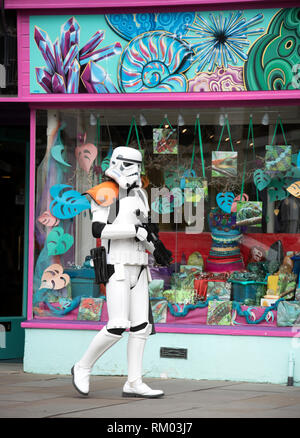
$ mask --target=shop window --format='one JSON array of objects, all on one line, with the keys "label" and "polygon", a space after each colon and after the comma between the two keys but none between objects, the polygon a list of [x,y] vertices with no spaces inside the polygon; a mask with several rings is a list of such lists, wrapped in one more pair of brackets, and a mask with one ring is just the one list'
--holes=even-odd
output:
[{"label": "shop window", "polygon": [[[241,107],[216,109],[175,108],[165,109],[76,109],[38,110],[36,116],[36,179],[34,276],[33,287],[33,318],[38,319],[53,319],[84,321],[105,321],[107,317],[105,302],[105,287],[96,284],[94,271],[90,258],[90,250],[101,243],[92,236],[92,217],[89,197],[83,193],[108,179],[105,175],[113,148],[123,145],[141,149],[144,157],[142,179],[151,209],[151,219],[159,223],[160,238],[173,254],[173,263],[168,267],[158,266],[150,254],[149,259],[152,281],[149,286],[153,314],[157,323],[222,325],[247,324],[250,318],[260,320],[259,325],[276,325],[277,302],[282,295],[289,300],[297,298],[299,235],[300,162],[298,156],[300,107],[279,107],[250,108]],[[248,312],[248,305],[257,310]]]}]

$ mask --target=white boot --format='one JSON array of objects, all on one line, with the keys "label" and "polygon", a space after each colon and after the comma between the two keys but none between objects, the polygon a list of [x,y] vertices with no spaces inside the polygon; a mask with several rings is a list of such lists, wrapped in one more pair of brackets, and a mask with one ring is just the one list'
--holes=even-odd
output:
[{"label": "white boot", "polygon": [[89,391],[89,381],[92,368],[95,363],[106,350],[107,350],[119,340],[123,337],[122,336],[113,334],[107,331],[105,326],[94,338],[83,356],[80,361],[75,364],[72,368],[71,372],[73,377],[73,384],[76,389],[80,394],[84,395],[88,395]]},{"label": "white boot", "polygon": [[143,354],[146,341],[151,331],[152,327],[149,323],[146,328],[141,331],[135,332],[129,332],[127,349],[128,371],[128,379],[123,388],[122,396],[125,397],[158,398],[163,396],[164,392],[161,390],[152,390],[149,386],[142,382],[142,368]]}]

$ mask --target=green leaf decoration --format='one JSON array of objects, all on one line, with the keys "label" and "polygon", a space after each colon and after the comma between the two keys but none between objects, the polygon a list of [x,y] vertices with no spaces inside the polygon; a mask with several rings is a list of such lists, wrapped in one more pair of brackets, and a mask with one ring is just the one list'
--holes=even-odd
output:
[{"label": "green leaf decoration", "polygon": [[110,164],[110,156],[106,156],[102,161],[101,164],[101,168],[104,173],[106,169],[107,170]]},{"label": "green leaf decoration", "polygon": [[300,179],[300,152],[297,154],[293,154],[292,156],[292,160],[291,167],[285,174],[286,177],[288,177],[296,179]]},{"label": "green leaf decoration", "polygon": [[64,145],[60,143],[61,144],[54,145],[51,149],[51,154],[54,159],[59,163],[65,166],[66,166],[70,167],[71,165],[65,161],[64,156],[65,152],[64,147]]},{"label": "green leaf decoration", "polygon": [[253,175],[254,183],[258,190],[260,191],[266,188],[269,184],[271,180],[270,176],[265,173],[262,169],[257,169],[254,173]]},{"label": "green leaf decoration", "polygon": [[232,205],[234,201],[235,195],[231,192],[227,192],[225,193],[221,193],[217,194],[216,199],[217,205],[226,213],[230,213],[231,211]]},{"label": "green leaf decoration", "polygon": [[48,251],[48,255],[52,256],[64,254],[66,252],[70,249],[74,242],[74,240],[73,236],[67,233],[65,233],[62,227],[55,227],[49,234],[46,242]]},{"label": "green leaf decoration", "polygon": [[50,195],[54,198],[50,205],[50,211],[52,215],[59,219],[69,219],[77,215],[81,212],[87,209],[90,209],[90,204],[86,197],[75,190],[71,186],[63,184],[55,184],[50,189]]}]

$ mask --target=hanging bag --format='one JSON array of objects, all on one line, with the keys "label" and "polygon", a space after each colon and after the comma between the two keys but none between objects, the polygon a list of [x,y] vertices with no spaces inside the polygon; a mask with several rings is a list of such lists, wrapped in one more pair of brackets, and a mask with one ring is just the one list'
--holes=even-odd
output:
[{"label": "hanging bag", "polygon": [[[190,169],[185,171],[181,179],[180,183],[180,187],[182,190],[186,189],[190,189],[185,192],[185,202],[199,202],[203,197],[203,195],[206,200],[208,197],[208,183],[205,174],[205,168],[203,150],[200,121],[198,116],[195,123],[195,130],[193,148],[191,163]],[[195,154],[196,138],[198,132],[199,146],[201,157],[202,177],[196,176],[196,172],[193,168],[194,164]]]},{"label": "hanging bag", "polygon": [[[244,189],[246,172],[248,151],[250,142],[250,135],[252,138],[253,156],[255,161],[255,148],[253,126],[253,121],[251,115],[250,118],[246,148],[246,152],[243,171],[242,181],[241,194],[238,198],[236,209],[237,214],[236,219],[236,225],[241,226],[253,226],[260,227],[262,220],[262,202],[259,201],[258,190],[256,186],[256,201],[249,201],[248,195],[244,194]],[[244,195],[248,197],[248,200],[243,200]]]},{"label": "hanging bag", "polygon": [[[153,154],[178,154],[178,142],[177,138],[176,129],[172,127],[172,126],[167,117],[167,115],[165,115],[164,119],[159,128],[153,128]],[[162,127],[165,122],[169,127]]]},{"label": "hanging bag", "polygon": [[[244,194],[244,189],[246,172],[248,152],[249,148],[250,140],[250,134],[252,138],[253,155],[254,161],[256,156],[255,153],[255,145],[253,127],[253,121],[251,115],[249,125],[247,142],[246,149],[246,154],[244,164],[242,181],[241,194],[237,203],[236,212],[237,210],[237,225],[242,226],[255,226],[260,227],[262,219],[262,202],[259,201],[258,190],[256,186],[256,201],[250,201],[248,195]],[[242,200],[245,195],[248,199]]]},{"label": "hanging bag", "polygon": [[135,119],[135,117],[133,117],[132,120],[128,135],[126,143],[126,147],[127,145],[128,147],[133,127],[135,128],[136,137],[139,150],[141,152],[143,159],[141,171],[141,175],[144,176],[146,175],[144,164],[144,151],[141,147],[138,131]]},{"label": "hanging bag", "polygon": [[[228,118],[226,116],[225,122],[222,128],[221,134],[219,140],[218,146],[216,151],[212,151],[212,177],[221,178],[219,177],[228,178],[237,177],[237,155],[238,157],[237,151],[235,151],[233,146],[230,129]],[[220,145],[224,133],[225,127],[226,126],[228,132],[231,149],[231,152],[225,151],[219,151]]]},{"label": "hanging bag", "polygon": [[[282,123],[280,116],[277,120],[273,137],[271,145],[266,145],[265,164],[265,173],[271,177],[280,176],[281,173],[290,170],[292,162],[292,148],[287,142]],[[274,141],[277,133],[278,126],[282,127],[281,128],[285,144],[286,145],[274,145]]]}]

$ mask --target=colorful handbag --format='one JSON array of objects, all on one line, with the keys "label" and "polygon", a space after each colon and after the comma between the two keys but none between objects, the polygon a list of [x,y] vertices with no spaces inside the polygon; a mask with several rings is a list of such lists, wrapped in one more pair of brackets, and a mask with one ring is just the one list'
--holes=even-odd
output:
[{"label": "colorful handbag", "polygon": [[[198,117],[195,123],[195,134],[194,139],[193,150],[190,169],[185,171],[181,179],[180,183],[180,187],[182,190],[187,189],[191,189],[185,191],[185,202],[198,202],[204,197],[206,200],[208,197],[208,184],[207,180],[205,176],[205,168],[204,161],[202,140],[200,122]],[[196,172],[193,168],[195,156],[195,152],[196,134],[198,132],[199,143],[200,153],[201,155],[202,177],[196,176]]]},{"label": "colorful handbag", "polygon": [[132,119],[132,120],[128,135],[126,143],[126,146],[130,145],[129,144],[130,139],[133,127],[134,125],[137,141],[138,147],[143,157],[142,167],[141,171],[141,175],[145,175],[144,158],[144,153],[145,151],[141,147],[138,131],[136,121],[134,116]]},{"label": "colorful handbag", "polygon": [[163,291],[163,297],[170,303],[174,303],[181,304],[179,303],[188,304],[194,304],[195,300],[195,294],[194,289],[190,289],[186,288],[187,289],[172,289]]},{"label": "colorful handbag", "polygon": [[[237,161],[238,153],[234,149],[231,136],[229,122],[226,116],[225,122],[223,126],[216,151],[212,151],[212,177],[219,177],[228,178],[237,177]],[[224,131],[226,125],[230,142],[231,152],[225,151],[219,151],[220,145]]]},{"label": "colorful handbag", "polygon": [[[259,201],[258,189],[256,186],[256,201],[249,201],[249,196],[244,193],[245,179],[247,162],[248,150],[249,150],[250,134],[252,137],[252,143],[253,157],[255,162],[255,148],[253,126],[253,120],[251,115],[250,118],[246,148],[245,161],[244,161],[242,181],[241,194],[236,204],[236,224],[242,227],[247,226],[251,226],[260,227],[262,222],[262,213],[263,203]],[[246,200],[242,199],[246,196]]]},{"label": "colorful handbag", "polygon": [[282,301],[278,303],[277,314],[277,325],[280,326],[287,327],[285,326],[290,326],[299,325],[300,323],[300,303],[297,301]]},{"label": "colorful handbag", "polygon": [[102,310],[104,301],[104,299],[100,298],[86,297],[82,297],[81,299],[79,308],[78,313],[77,320],[84,320],[99,321],[101,317]]},{"label": "colorful handbag", "polygon": [[207,286],[207,299],[210,298],[215,298],[216,300],[225,301],[230,301],[231,289],[231,284],[229,283],[218,280],[216,281],[208,281]]},{"label": "colorful handbag", "polygon": [[[172,127],[166,115],[165,115],[164,119],[159,128],[153,128],[153,154],[178,154],[178,141],[177,136],[176,129]],[[163,126],[165,121],[167,123]]]},{"label": "colorful handbag", "polygon": [[230,301],[221,301],[213,300],[208,302],[207,323],[209,325],[231,325],[232,323],[232,302]]},{"label": "colorful handbag", "polygon": [[156,323],[166,323],[167,319],[168,301],[166,300],[159,300],[151,299],[150,304],[151,302],[151,306],[153,318],[153,322]]}]

